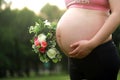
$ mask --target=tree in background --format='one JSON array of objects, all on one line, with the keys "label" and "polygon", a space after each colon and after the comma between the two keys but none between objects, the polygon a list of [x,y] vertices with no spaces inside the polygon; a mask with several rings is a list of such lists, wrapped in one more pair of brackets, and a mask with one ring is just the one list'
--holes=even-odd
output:
[{"label": "tree in background", "polygon": [[28,69],[32,66],[28,66],[32,63],[35,63],[32,60],[34,59],[32,55],[31,49],[30,38],[29,34],[28,33],[28,27],[34,24],[34,22],[38,20],[39,17],[35,15],[33,11],[31,11],[26,8],[25,8],[22,10],[21,11],[17,10],[12,10],[9,8],[5,8],[7,9],[1,10],[0,15],[0,39],[1,37],[0,42],[0,76],[2,77],[6,76],[6,71],[9,70],[12,77],[13,75],[14,77],[15,72],[18,76],[22,76],[22,71],[25,70],[27,74]]},{"label": "tree in background", "polygon": [[51,4],[47,4],[41,9],[40,14],[40,16],[44,18],[45,19],[49,20],[50,21],[58,21],[58,20],[62,15],[64,12],[64,10],[60,10],[57,6],[49,5]]},{"label": "tree in background", "polygon": [[0,12],[2,10],[2,6],[4,2],[4,0],[0,0]]}]

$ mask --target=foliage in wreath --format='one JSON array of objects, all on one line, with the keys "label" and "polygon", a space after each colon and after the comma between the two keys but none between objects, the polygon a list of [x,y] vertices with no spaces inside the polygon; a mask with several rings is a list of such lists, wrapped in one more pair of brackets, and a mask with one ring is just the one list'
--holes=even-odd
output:
[{"label": "foliage in wreath", "polygon": [[39,20],[37,23],[36,21],[34,26],[30,26],[29,29],[29,33],[33,35],[32,39],[31,40],[33,51],[39,55],[40,61],[44,62],[42,63],[48,63],[46,62],[53,61],[55,63],[59,62],[59,60],[60,62],[62,57],[60,53],[56,48],[56,40],[55,35],[56,27],[55,23],[51,23],[47,21],[49,20]]}]

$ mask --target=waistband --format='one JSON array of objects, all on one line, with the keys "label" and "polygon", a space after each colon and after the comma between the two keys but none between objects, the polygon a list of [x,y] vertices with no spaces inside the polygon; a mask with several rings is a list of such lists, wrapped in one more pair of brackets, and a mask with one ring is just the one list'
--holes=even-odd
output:
[{"label": "waistband", "polygon": [[83,5],[75,4],[67,7],[68,8],[80,8],[93,10],[98,10],[108,12],[110,10],[108,9],[103,7],[95,6],[97,7],[93,6]]}]

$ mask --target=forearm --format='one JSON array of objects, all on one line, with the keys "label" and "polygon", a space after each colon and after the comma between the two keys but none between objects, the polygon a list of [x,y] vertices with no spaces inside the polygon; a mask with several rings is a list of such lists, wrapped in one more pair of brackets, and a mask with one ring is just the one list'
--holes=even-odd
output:
[{"label": "forearm", "polygon": [[116,12],[114,12],[114,14],[113,12],[105,22],[101,28],[94,37],[90,40],[91,42],[95,47],[99,45],[109,37],[117,28],[120,22],[120,18],[118,17],[120,17],[120,13]]}]

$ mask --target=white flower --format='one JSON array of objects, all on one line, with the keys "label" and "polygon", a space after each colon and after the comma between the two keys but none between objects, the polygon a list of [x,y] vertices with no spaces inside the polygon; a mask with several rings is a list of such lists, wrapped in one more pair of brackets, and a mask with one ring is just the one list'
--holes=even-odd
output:
[{"label": "white flower", "polygon": [[32,26],[30,26],[29,31],[29,33],[32,33],[34,29],[34,27]]},{"label": "white flower", "polygon": [[47,53],[48,57],[52,59],[55,58],[57,53],[55,48],[52,48],[48,50]]},{"label": "white flower", "polygon": [[49,20],[46,20],[44,21],[45,25],[51,26],[50,22],[47,21]]},{"label": "white flower", "polygon": [[39,42],[44,41],[46,41],[46,35],[42,34],[39,34],[38,36],[38,40]]},{"label": "white flower", "polygon": [[32,48],[35,49],[35,45],[33,43]]}]

